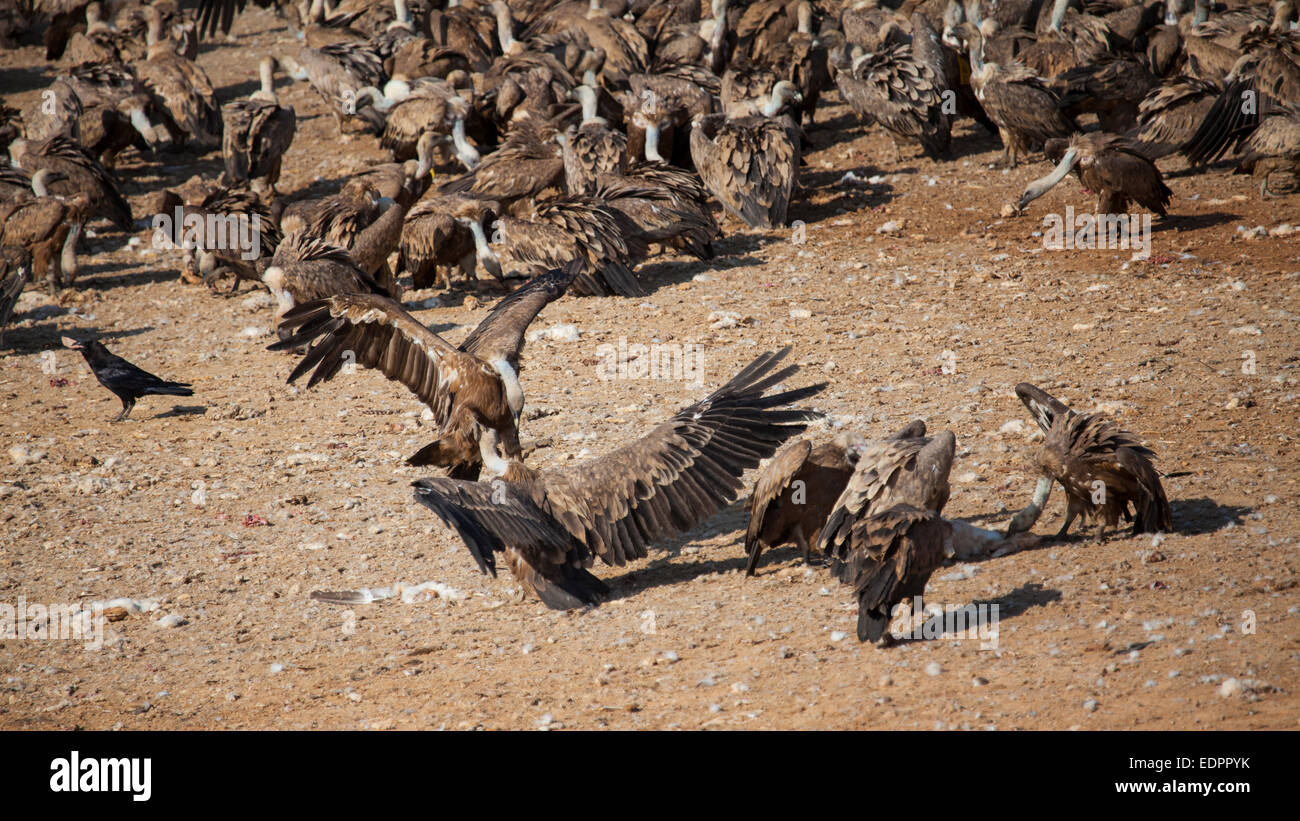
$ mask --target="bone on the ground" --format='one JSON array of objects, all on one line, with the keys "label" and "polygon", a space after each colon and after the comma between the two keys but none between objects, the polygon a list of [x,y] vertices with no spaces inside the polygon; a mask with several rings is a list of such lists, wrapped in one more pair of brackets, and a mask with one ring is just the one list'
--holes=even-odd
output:
[{"label": "bone on the ground", "polygon": [[952,534],[946,551],[950,557],[960,560],[986,556],[1004,543],[1004,536],[1001,532],[978,527],[960,520],[950,520]]},{"label": "bone on the ground", "polygon": [[1032,528],[1039,518],[1049,498],[1053,482],[1049,477],[1040,477],[1036,486],[1034,494],[1029,505],[1024,509],[1015,515],[1009,524],[1006,533],[1007,537],[1026,531]]}]

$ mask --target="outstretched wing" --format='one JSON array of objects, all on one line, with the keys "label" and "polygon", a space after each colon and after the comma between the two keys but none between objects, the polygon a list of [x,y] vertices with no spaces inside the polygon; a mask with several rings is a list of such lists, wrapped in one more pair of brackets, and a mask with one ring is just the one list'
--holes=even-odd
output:
[{"label": "outstretched wing", "polygon": [[495,551],[504,552],[508,566],[515,577],[549,607],[556,609],[570,609],[596,603],[607,588],[583,568],[586,548],[532,500],[525,487],[497,479],[490,482],[472,482],[443,478],[428,478],[414,482],[416,500],[439,516],[443,522],[457,531],[482,572],[496,575]]},{"label": "outstretched wing", "polygon": [[505,403],[500,377],[490,366],[468,353],[459,350],[421,324],[394,300],[374,294],[344,294],[299,305],[284,315],[281,327],[294,332],[285,340],[268,347],[272,350],[292,349],[315,342],[289,376],[289,383],[315,368],[308,382],[308,388],[332,378],[346,365],[354,364],[380,371],[388,378],[404,385],[432,410],[440,427],[448,424],[455,405],[470,408],[478,417],[492,422],[501,416]]},{"label": "outstretched wing", "polygon": [[574,279],[584,268],[582,261],[575,260],[568,263],[561,269],[555,269],[534,277],[499,302],[460,345],[459,349],[487,362],[506,360],[514,369],[519,370],[518,360],[524,344],[524,337],[527,327],[544,307],[563,296]]},{"label": "outstretched wing", "polygon": [[768,389],[797,371],[793,366],[773,372],[790,349],[779,352],[764,354],[711,396],[686,408],[636,442],[575,468],[554,471],[521,483],[498,480],[474,483],[445,479],[425,479],[417,483],[417,498],[458,531],[482,570],[493,571],[492,552],[504,552],[515,576],[550,607],[567,608],[596,602],[603,586],[585,570],[596,556],[617,566],[646,555],[646,545],[692,528],[735,499],[741,487],[740,476],[772,453],[784,440],[803,431],[814,411],[779,408],[820,392],[824,383],[764,396]]},{"label": "outstretched wing", "polygon": [[711,396],[684,409],[640,439],[580,466],[553,471],[545,475],[545,503],[555,517],[566,516],[565,526],[585,541],[594,555],[615,566],[647,555],[646,546],[693,528],[731,502],[741,490],[741,475],[772,454],[783,441],[804,431],[806,422],[818,417],[812,410],[781,408],[820,392],[826,383],[764,395],[768,389],[797,372],[796,366],[775,370],[791,349],[762,355]]}]

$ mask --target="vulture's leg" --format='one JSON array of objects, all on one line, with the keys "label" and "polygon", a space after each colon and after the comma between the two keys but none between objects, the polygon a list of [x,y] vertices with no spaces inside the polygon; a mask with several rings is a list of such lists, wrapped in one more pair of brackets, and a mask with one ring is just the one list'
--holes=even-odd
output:
[{"label": "vulture's leg", "polygon": [[810,564],[810,546],[805,536],[801,523],[797,523],[794,528],[793,534],[800,549],[804,565]]},{"label": "vulture's leg", "polygon": [[746,567],[746,577],[754,576],[763,547],[761,540],[756,540],[748,556]]},{"label": "vulture's leg", "polygon": [[1261,183],[1260,192],[1261,197],[1270,199],[1278,196],[1270,191],[1268,187],[1269,174],[1266,170],[1263,175],[1263,178]]},{"label": "vulture's leg", "polygon": [[1061,540],[1066,539],[1069,528],[1076,517],[1080,514],[1082,506],[1071,497],[1067,505],[1066,516],[1065,522],[1054,538]]}]

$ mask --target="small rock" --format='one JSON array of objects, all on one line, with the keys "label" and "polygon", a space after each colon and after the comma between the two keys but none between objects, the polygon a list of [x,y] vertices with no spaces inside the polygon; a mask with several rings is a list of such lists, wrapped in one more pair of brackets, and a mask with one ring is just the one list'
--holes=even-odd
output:
[{"label": "small rock", "polygon": [[1091,713],[1096,711],[1099,706],[1098,702],[1094,699],[1087,699],[1083,704],[1083,708],[1087,711]]},{"label": "small rock", "polygon": [[1225,680],[1221,683],[1218,689],[1218,694],[1223,698],[1228,698],[1244,694],[1247,690],[1246,686],[1238,679],[1234,677]]},{"label": "small rock", "polygon": [[931,662],[926,665],[924,669],[927,675],[934,677],[942,674],[943,670],[942,666],[937,662]]}]

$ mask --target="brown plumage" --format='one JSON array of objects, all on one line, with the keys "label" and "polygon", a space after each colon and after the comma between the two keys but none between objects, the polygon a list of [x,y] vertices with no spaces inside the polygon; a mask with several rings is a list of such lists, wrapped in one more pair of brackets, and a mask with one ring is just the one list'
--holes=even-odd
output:
[{"label": "brown plumage", "polygon": [[483,243],[478,249],[479,260],[492,275],[503,280],[508,274],[529,275],[565,265],[573,260],[583,261],[585,270],[573,282],[573,291],[580,295],[644,296],[646,292],[632,272],[632,267],[645,256],[647,250],[635,225],[621,212],[607,206],[605,202],[594,197],[568,196],[538,204],[528,219],[502,217],[493,224],[493,248]]},{"label": "brown plumage", "polygon": [[1300,175],[1300,103],[1278,107],[1261,117],[1260,123],[1238,148],[1233,158],[1237,161],[1239,171],[1251,174],[1260,181],[1260,194],[1264,197],[1276,196],[1268,189],[1269,175],[1276,172],[1288,172]]},{"label": "brown plumage", "polygon": [[797,181],[800,161],[799,128],[788,114],[780,113],[779,103],[798,98],[798,93],[788,82],[783,81],[774,88],[772,101],[763,112],[734,118],[727,115],[711,115],[697,118],[692,124],[691,153],[701,180],[727,211],[751,227],[771,228],[785,225],[788,206]]},{"label": "brown plumage", "polygon": [[4,248],[0,253],[0,346],[3,345],[5,331],[13,314],[13,310],[32,274],[31,256],[22,249]]},{"label": "brown plumage", "polygon": [[1137,145],[1142,154],[1155,160],[1180,150],[1194,135],[1216,101],[1221,89],[1213,83],[1181,75],[1169,79],[1150,91],[1140,104],[1138,116]]},{"label": "brown plumage", "polygon": [[502,300],[458,347],[429,330],[391,299],[372,295],[344,295],[302,305],[285,315],[283,327],[295,333],[270,348],[277,351],[314,343],[289,377],[290,383],[314,368],[307,388],[332,378],[345,364],[374,368],[405,386],[430,409],[438,426],[438,439],[409,458],[408,464],[442,466],[457,479],[476,479],[485,459],[490,466],[497,462],[496,447],[501,447],[510,460],[522,457],[517,428],[525,397],[518,377],[526,327],[547,304],[561,297],[577,272],[576,265],[536,277]]},{"label": "brown plumage", "polygon": [[717,225],[707,207],[681,197],[669,187],[652,182],[650,178],[602,176],[593,196],[606,207],[622,214],[628,220],[624,230],[631,229],[631,239],[643,244],[656,243],[681,249],[700,259],[712,258],[713,253],[711,244],[718,234]]},{"label": "brown plumage", "polygon": [[952,528],[940,516],[950,494],[949,477],[955,453],[955,437],[947,430],[932,438],[905,435],[925,430],[917,422],[887,440],[853,446],[857,466],[834,506],[819,537],[819,547],[830,560],[832,576],[854,586],[859,605],[858,634],[861,641],[881,641],[895,604],[922,594],[932,572],[940,566],[948,551]]},{"label": "brown plumage", "polygon": [[1061,107],[1069,117],[1076,118],[1085,113],[1096,113],[1102,130],[1117,133],[1128,130],[1135,124],[1141,102],[1157,84],[1157,80],[1142,61],[1135,57],[1117,57],[1106,55],[1099,60],[1079,66],[1059,74],[1053,81],[1054,90],[1059,94]]},{"label": "brown plumage", "polygon": [[618,175],[625,173],[628,161],[626,136],[597,115],[597,97],[594,89],[584,84],[576,88],[574,93],[581,103],[583,110],[582,122],[566,131],[561,144],[567,190],[572,194],[593,194],[596,187],[598,177],[611,174]]},{"label": "brown plumage", "polygon": [[279,323],[291,309],[298,305],[339,295],[360,294],[373,294],[391,297],[389,291],[372,277],[357,267],[347,250],[301,230],[285,234],[276,248],[269,265],[262,274],[262,280],[277,299],[276,321],[282,339],[287,331]]},{"label": "brown plumage", "polygon": [[[208,286],[215,289],[216,279],[227,273],[232,274],[232,285],[228,295],[234,295],[243,281],[260,282],[262,274],[277,250],[281,234],[264,202],[245,185],[220,186],[206,194],[199,203],[187,206],[182,210],[185,217],[192,214],[202,219],[203,231],[192,237],[188,236],[183,217],[182,224],[173,226],[174,234],[170,239],[173,243],[187,248]],[[206,236],[208,224],[219,231],[217,236]],[[224,225],[213,222],[212,218],[221,220]],[[243,247],[246,239],[249,247]]]},{"label": "brown plumage", "polygon": [[1059,164],[1050,175],[1033,182],[1027,187],[1017,205],[1020,210],[1052,188],[1072,170],[1086,189],[1097,191],[1097,214],[1118,214],[1126,212],[1130,202],[1135,202],[1164,218],[1172,194],[1156,165],[1133,144],[1123,137],[1101,131],[1075,135],[1071,140],[1050,139],[1044,147],[1048,159]]},{"label": "brown plumage", "polygon": [[630,89],[624,98],[624,116],[628,139],[628,155],[630,159],[669,162],[689,169],[692,162],[689,136],[691,124],[695,117],[709,115],[717,110],[713,99],[721,93],[720,79],[715,75],[697,66],[675,63],[655,65],[655,73],[636,75],[630,78]]},{"label": "brown plumage", "polygon": [[1155,453],[1103,415],[1078,413],[1032,384],[1022,382],[1014,389],[1047,437],[1036,456],[1036,463],[1043,476],[1060,484],[1067,495],[1066,519],[1056,538],[1064,538],[1077,515],[1100,519],[1104,526],[1116,527],[1121,516],[1127,521],[1133,521],[1133,534],[1173,530],[1171,510],[1158,474],[1152,463]]},{"label": "brown plumage", "polygon": [[647,555],[649,546],[695,527],[735,499],[742,487],[740,477],[815,417],[811,411],[781,408],[818,393],[824,384],[765,395],[769,388],[796,373],[796,366],[775,370],[788,350],[762,355],[709,397],[686,407],[643,437],[601,457],[574,466],[533,474],[513,459],[491,469],[500,479],[474,483],[439,478],[416,481],[415,498],[457,531],[482,572],[496,574],[495,553],[504,553],[507,566],[523,588],[554,610],[596,605],[609,589],[587,570],[597,558],[616,567]]},{"label": "brown plumage", "polygon": [[489,155],[474,169],[440,187],[440,193],[467,194],[497,201],[505,208],[522,199],[536,197],[548,191],[558,192],[563,183],[564,165],[560,147],[553,142],[544,142],[538,133],[528,127],[513,130],[498,149]]},{"label": "brown plumage", "polygon": [[840,569],[841,580],[853,584],[858,606],[857,634],[860,641],[887,644],[893,639],[885,636],[896,606],[923,594],[930,577],[944,562],[952,535],[952,526],[936,512],[907,504],[898,504],[856,521],[851,531],[849,552]]},{"label": "brown plumage", "polygon": [[844,99],[867,124],[878,123],[894,137],[896,155],[901,156],[901,142],[918,141],[928,156],[936,159],[948,148],[951,131],[951,116],[944,110],[946,85],[941,68],[913,59],[910,47],[896,46],[884,51],[860,57],[850,66],[845,64],[837,74],[836,83]]},{"label": "brown plumage", "polygon": [[249,183],[256,181],[273,189],[279,178],[282,157],[292,143],[296,130],[296,116],[293,107],[280,104],[274,90],[274,57],[263,57],[259,67],[260,89],[247,98],[229,103],[222,109],[223,125],[222,151],[225,168],[223,179],[224,184]]},{"label": "brown plumage", "polygon": [[451,135],[458,130],[459,140],[465,140],[465,122],[472,110],[472,90],[457,88],[451,81],[433,78],[423,78],[410,83],[409,92],[391,107],[386,114],[384,129],[380,144],[391,151],[395,160],[406,160],[417,156],[420,138],[426,134]]},{"label": "brown plumage", "polygon": [[281,56],[278,61],[292,79],[307,81],[329,108],[335,118],[341,134],[345,131],[345,123],[357,118],[364,120],[364,126],[375,133],[381,133],[384,125],[384,117],[362,93],[363,89],[381,87],[384,83],[385,74],[382,60],[376,52],[365,44],[347,42],[323,45],[319,48],[304,47],[294,56]]},{"label": "brown plumage", "polygon": [[106,218],[123,231],[133,230],[133,220],[129,205],[121,194],[112,175],[82,147],[66,137],[58,136],[37,143],[17,139],[10,147],[11,156],[18,167],[32,174],[44,168],[59,173],[60,178],[50,183],[49,190],[51,194],[71,198],[83,196],[87,199],[84,212],[86,219]]},{"label": "brown plumage", "polygon": [[524,40],[541,35],[561,33],[569,31],[580,32],[593,47],[601,49],[606,55],[600,74],[606,83],[615,86],[625,83],[629,75],[645,71],[649,61],[649,47],[645,39],[631,22],[612,15],[602,7],[598,7],[598,0],[585,7],[582,2],[564,3],[540,18],[522,34]]},{"label": "brown plumage", "polygon": [[29,140],[44,140],[56,136],[64,136],[82,145],[107,168],[112,166],[118,153],[133,144],[154,149],[160,144],[160,134],[154,123],[161,123],[167,115],[130,66],[120,62],[102,62],[75,66],[59,75],[47,90],[52,93],[52,99],[45,94],[26,112],[27,136]]},{"label": "brown plumage", "polygon": [[1022,154],[1052,138],[1068,137],[1079,130],[1077,124],[1060,110],[1060,100],[1043,79],[1024,66],[1014,62],[1004,67],[994,63],[985,63],[982,57],[982,35],[967,22],[956,27],[955,32],[968,46],[972,71],[970,82],[978,100],[998,130],[1004,144],[1004,163],[1014,168]]},{"label": "brown plumage", "polygon": [[[844,433],[816,447],[808,440],[794,441],[779,450],[758,477],[747,506],[750,516],[745,541],[745,549],[748,555],[746,576],[754,575],[762,551],[792,541],[799,546],[804,562],[808,563],[811,545],[818,543],[822,528],[853,473],[858,454],[854,447],[868,442],[857,433]],[[926,429],[924,422],[917,420],[888,438],[902,440],[923,437]]]},{"label": "brown plumage", "polygon": [[922,509],[941,513],[950,493],[948,478],[955,453],[955,437],[950,431],[945,431],[932,438],[920,436],[887,439],[853,446],[856,462],[854,472],[829,514],[817,545],[831,562],[833,575],[839,575],[838,568],[847,558],[852,549],[851,534],[854,524],[862,518],[887,509],[896,504],[910,504]]},{"label": "brown plumage", "polygon": [[457,265],[467,281],[474,280],[477,262],[475,230],[486,244],[486,232],[497,217],[499,205],[493,201],[455,194],[435,195],[431,193],[422,198],[406,215],[399,246],[398,272],[410,273],[415,289],[431,287],[441,282],[450,288],[450,268]]},{"label": "brown plumage", "polygon": [[350,249],[361,231],[376,221],[389,205],[380,195],[373,182],[359,175],[348,180],[336,194],[287,207],[281,217],[281,228],[286,235],[298,231],[320,238],[331,244]]},{"label": "brown plumage", "polygon": [[165,124],[177,144],[182,145],[190,141],[204,147],[220,147],[222,139],[222,117],[213,86],[205,71],[198,64],[179,55],[170,41],[163,38],[161,13],[152,6],[145,6],[143,11],[148,21],[147,57],[134,66],[142,82],[153,94],[169,116]]}]

